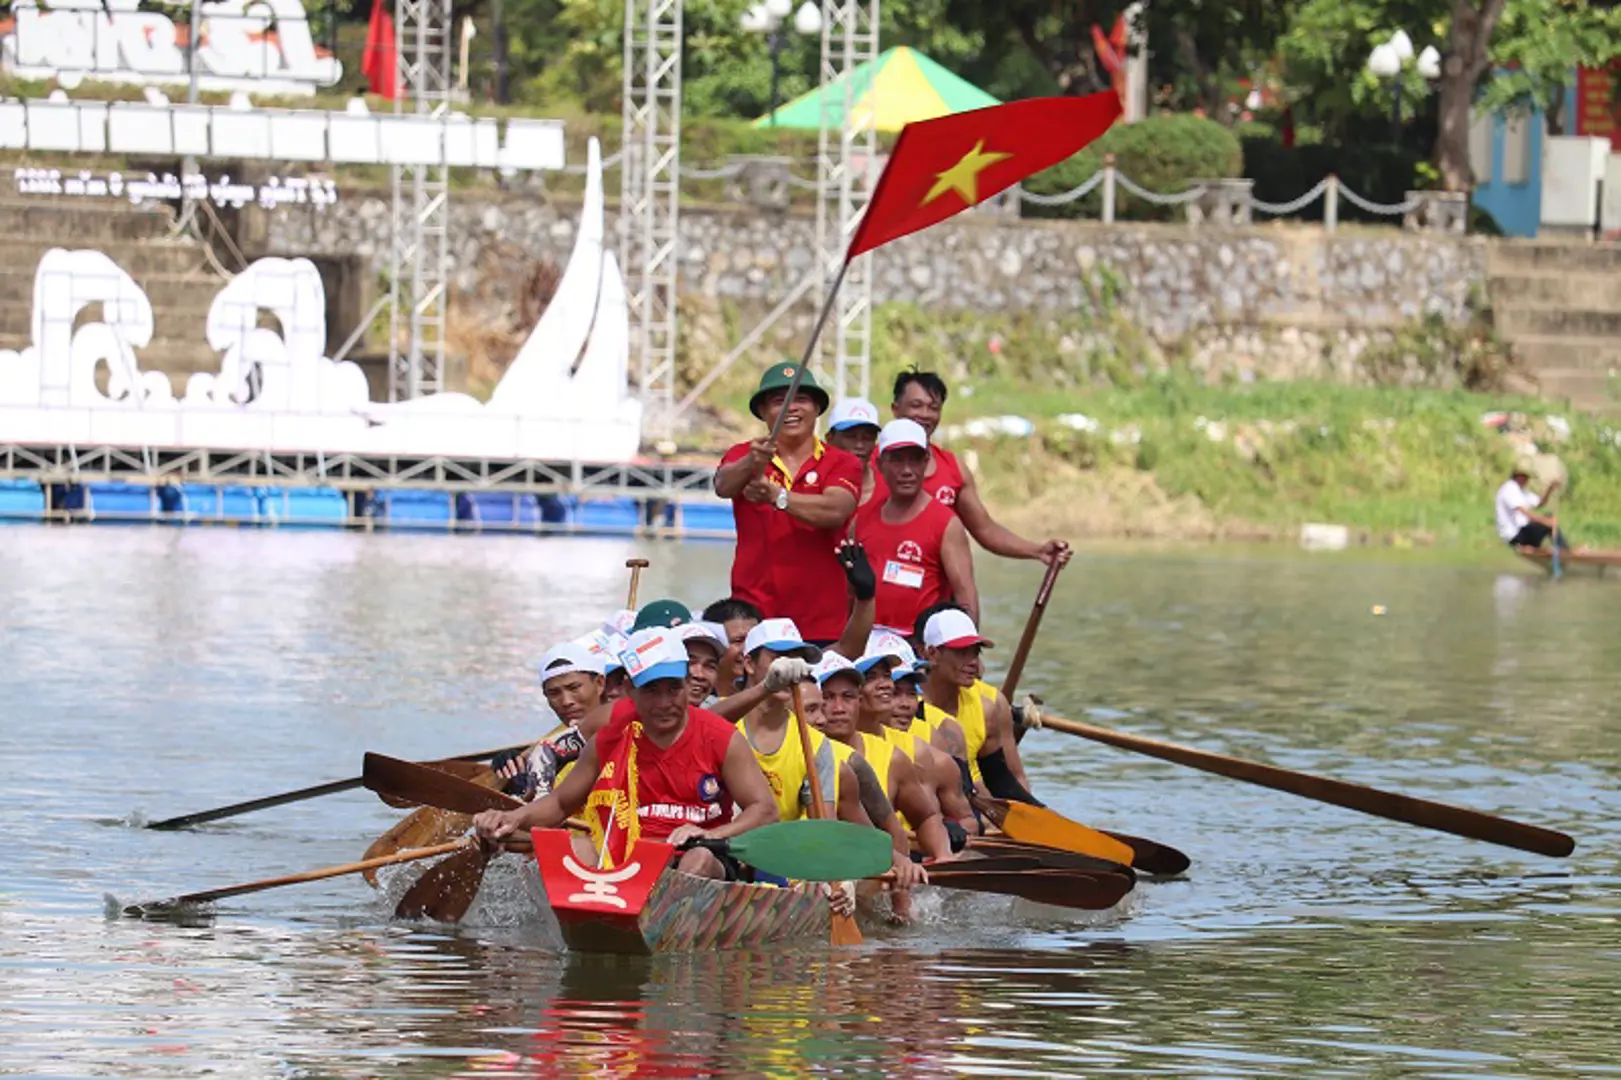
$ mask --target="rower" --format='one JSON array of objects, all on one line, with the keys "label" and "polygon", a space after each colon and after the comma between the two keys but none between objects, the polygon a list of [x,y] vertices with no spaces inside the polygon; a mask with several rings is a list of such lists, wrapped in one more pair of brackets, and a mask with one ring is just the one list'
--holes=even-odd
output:
[{"label": "rower", "polygon": [[[897,824],[900,841],[907,844],[904,829],[913,828],[926,855],[938,859],[950,859],[952,847],[932,784],[921,777],[914,761],[884,735],[884,726],[874,711],[868,708],[867,679],[888,688],[890,657],[869,655],[853,662],[832,652],[817,667],[817,680],[821,687],[823,730],[829,737],[854,748],[873,769],[887,797],[902,819]],[[885,711],[890,703],[887,688],[882,696]]]},{"label": "rower", "polygon": [[863,398],[845,398],[834,404],[829,415],[827,443],[855,456],[862,466],[862,484],[857,503],[858,507],[866,505],[873,495],[875,486],[872,458],[879,435],[880,427],[879,413],[875,405]]},{"label": "rower", "polygon": [[1495,500],[1496,525],[1501,539],[1514,548],[1524,551],[1537,551],[1551,536],[1560,550],[1569,551],[1563,531],[1557,528],[1554,516],[1536,513],[1534,509],[1549,501],[1558,490],[1561,482],[1557,479],[1550,483],[1540,498],[1526,487],[1533,469],[1528,459],[1522,458],[1515,461],[1509,480],[1500,485]]},{"label": "rower", "polygon": [[748,601],[769,616],[792,618],[811,641],[827,645],[839,637],[848,615],[843,572],[833,550],[855,509],[862,482],[860,462],[848,453],[824,443],[815,433],[816,417],[828,408],[828,396],[807,370],[791,404],[786,399],[798,365],[776,364],[765,372],[750,402],[750,412],[769,427],[786,411],[786,416],[775,443],[769,435],[736,445],[726,452],[714,477],[715,494],[732,502],[737,535],[731,578],[731,595]]},{"label": "rower", "polygon": [[[936,445],[930,445],[931,458],[924,480],[924,490],[938,501],[953,508],[974,540],[991,553],[1008,558],[1038,560],[1049,564],[1056,558],[1062,566],[1069,561],[1071,550],[1066,542],[1054,538],[1039,544],[1025,539],[994,520],[980,497],[972,472],[960,463],[954,454]],[[948,393],[946,383],[936,374],[913,369],[901,373],[895,380],[892,407],[894,417],[915,420],[933,440]]]},{"label": "rower", "polygon": [[958,607],[941,605],[922,618],[921,637],[929,667],[922,688],[926,721],[937,723],[945,716],[954,717],[960,728],[963,744],[944,747],[966,765],[973,781],[994,796],[1041,805],[1028,790],[1012,729],[1012,714],[999,692],[982,681],[981,650],[995,645],[979,633],[973,619]]},{"label": "rower", "polygon": [[722,625],[729,647],[719,662],[716,678],[718,695],[723,698],[735,692],[742,674],[743,645],[749,632],[763,619],[762,612],[748,601],[731,597],[713,602],[703,609],[702,620]]},{"label": "rower", "polygon": [[543,693],[548,705],[564,727],[542,739],[528,750],[497,755],[491,762],[491,769],[507,782],[502,789],[508,793],[529,800],[550,791],[560,772],[577,758],[586,742],[578,726],[589,712],[599,706],[603,699],[605,664],[602,652],[581,641],[570,641],[553,646],[542,658],[539,666]]},{"label": "rower", "polygon": [[[897,663],[893,653],[883,656],[884,664],[866,667],[859,702],[858,728],[864,733],[883,738],[900,751],[915,767],[919,780],[931,793],[938,803],[953,850],[961,850],[969,833],[978,833],[979,823],[965,790],[961,773],[950,755],[932,745],[927,737],[910,731],[912,718],[910,712],[905,722],[896,724],[901,675],[905,675],[910,684],[915,678],[915,669],[908,662]],[[909,696],[910,708],[915,710],[917,699],[915,683]]]},{"label": "rower", "polygon": [[884,425],[877,442],[877,466],[883,480],[884,499],[876,497],[855,515],[855,536],[879,570],[875,617],[877,625],[910,631],[919,612],[949,596],[972,615],[977,612],[978,600],[968,534],[962,522],[947,506],[931,497],[923,488],[924,473],[931,461],[928,436],[920,423],[900,418]]},{"label": "rower", "polygon": [[689,654],[688,686],[691,703],[703,707],[710,707],[716,698],[717,687],[716,683],[719,664],[728,647],[725,629],[721,625],[703,620],[698,620],[672,628],[682,640]]},{"label": "rower", "polygon": [[[632,709],[589,742],[574,769],[548,794],[518,809],[480,812],[473,824],[482,837],[499,839],[525,829],[558,827],[570,816],[588,807],[595,843],[575,837],[575,858],[597,866],[597,844],[606,847],[608,867],[620,864],[636,838],[664,841],[678,847],[694,838],[726,839],[778,820],[768,784],[744,738],[724,720],[687,702],[687,652],[677,636],[654,628],[632,636],[621,659],[630,675]],[[697,876],[738,880],[739,865],[700,847],[679,854],[675,868]],[[632,811],[630,828],[619,828],[617,820],[627,805]]]},{"label": "rower", "polygon": [[692,613],[688,607],[673,599],[660,599],[643,606],[636,614],[634,621],[628,633],[633,634],[640,631],[652,628],[671,628],[692,622]]}]

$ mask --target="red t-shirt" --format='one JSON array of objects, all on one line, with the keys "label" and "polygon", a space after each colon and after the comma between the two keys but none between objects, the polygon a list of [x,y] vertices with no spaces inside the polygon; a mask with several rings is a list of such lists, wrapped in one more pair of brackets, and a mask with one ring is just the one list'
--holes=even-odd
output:
[{"label": "red t-shirt", "polygon": [[[732,500],[737,539],[731,578],[731,594],[758,607],[767,618],[791,618],[808,641],[834,641],[842,635],[849,613],[847,583],[834,552],[844,529],[817,529],[766,503],[752,503],[740,497]],[[862,467],[856,456],[817,440],[814,453],[791,479],[778,459],[771,467],[767,477],[795,494],[817,494],[840,487],[859,499]],[[726,452],[720,463],[725,466],[746,456],[750,445],[741,442]]]},{"label": "red t-shirt", "polygon": [[[964,484],[964,474],[957,458],[953,453],[931,444],[930,450],[934,461],[934,471],[924,479],[923,487],[935,500],[949,508],[954,508],[959,493]],[[868,505],[880,503],[888,497],[888,488],[877,466],[876,455],[873,466],[875,481],[873,495]]]},{"label": "red t-shirt", "polygon": [[[727,749],[737,729],[715,713],[689,705],[687,726],[673,744],[663,750],[644,734],[635,739],[636,806],[642,838],[661,841],[682,824],[693,824],[708,829],[731,822],[736,808],[724,785],[723,766]],[[592,791],[623,790],[620,774],[629,758],[625,746],[638,715],[628,698],[616,703],[611,720],[596,737],[597,755],[603,770]]]},{"label": "red t-shirt", "polygon": [[883,521],[883,503],[875,497],[856,514],[856,539],[862,543],[878,579],[875,623],[910,637],[918,613],[950,595],[949,584],[945,576],[942,553],[945,533],[956,517],[949,507],[931,499],[920,513],[906,523],[894,524]]}]

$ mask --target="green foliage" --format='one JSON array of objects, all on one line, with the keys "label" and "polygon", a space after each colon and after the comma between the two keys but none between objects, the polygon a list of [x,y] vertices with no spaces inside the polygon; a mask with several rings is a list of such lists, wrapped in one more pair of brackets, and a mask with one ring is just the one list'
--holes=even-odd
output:
[{"label": "green foliage", "polygon": [[1621,7],[1568,0],[1514,0],[1506,6],[1493,41],[1492,58],[1498,70],[1484,82],[1480,105],[1492,111],[1555,111],[1575,76],[1575,67],[1605,68],[1621,55]]},{"label": "green foliage", "polygon": [[[1086,149],[1062,163],[1031,178],[1024,187],[1040,194],[1058,194],[1075,188],[1102,168],[1105,155],[1114,154],[1118,171],[1140,186],[1158,193],[1182,192],[1198,179],[1226,178],[1242,175],[1243,153],[1239,141],[1228,128],[1208,119],[1185,114],[1152,116],[1134,125],[1117,125]],[[1119,219],[1156,220],[1174,216],[1178,208],[1158,207],[1121,191],[1117,197],[1116,212]],[[1100,195],[1096,190],[1086,198],[1054,207],[1026,207],[1027,216],[1097,217]]]}]

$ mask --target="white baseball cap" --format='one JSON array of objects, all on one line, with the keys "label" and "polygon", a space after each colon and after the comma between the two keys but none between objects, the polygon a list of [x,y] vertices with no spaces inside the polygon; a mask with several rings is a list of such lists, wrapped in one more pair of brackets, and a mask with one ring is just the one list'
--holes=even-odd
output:
[{"label": "white baseball cap", "polygon": [[744,643],[744,654],[751,655],[760,648],[767,648],[780,655],[799,655],[811,663],[817,663],[822,657],[822,650],[805,642],[793,619],[775,618],[762,621],[749,631]]},{"label": "white baseball cap", "polygon": [[862,426],[881,427],[879,414],[875,405],[863,398],[845,398],[835,404],[829,414],[829,429],[835,431]]},{"label": "white baseball cap", "polygon": [[629,609],[620,609],[602,624],[605,631],[622,635],[628,635],[636,620],[637,612]]},{"label": "white baseball cap", "polygon": [[864,655],[869,656],[880,655],[888,657],[900,665],[914,665],[917,661],[917,657],[912,647],[901,634],[886,628],[878,628],[870,634],[865,646]]},{"label": "white baseball cap", "polygon": [[709,644],[716,648],[718,655],[724,655],[730,644],[729,639],[724,627],[717,623],[698,620],[671,628],[686,645],[696,642]]},{"label": "white baseball cap", "polygon": [[628,640],[625,635],[605,629],[598,629],[590,632],[574,640],[574,644],[581,646],[599,658],[603,666],[603,674],[610,673],[622,667],[617,654],[623,650]]},{"label": "white baseball cap", "polygon": [[928,647],[965,648],[975,645],[994,647],[993,643],[980,635],[974,622],[966,612],[956,609],[947,609],[938,612],[929,618],[923,630],[923,643]]},{"label": "white baseball cap", "polygon": [[554,646],[544,654],[539,664],[540,676],[543,684],[551,679],[577,673],[598,676],[606,674],[606,652],[579,641],[567,641]]},{"label": "white baseball cap", "polygon": [[916,421],[908,419],[895,419],[884,425],[880,432],[877,443],[877,453],[881,455],[888,450],[904,447],[915,447],[927,450],[929,445],[927,433]]},{"label": "white baseball cap", "polygon": [[927,665],[921,662],[897,665],[891,669],[891,677],[897,683],[907,679],[921,679],[925,673]]},{"label": "white baseball cap", "polygon": [[688,672],[688,656],[684,641],[670,628],[649,628],[632,636],[619,657],[633,685],[639,687],[660,679],[686,679]]},{"label": "white baseball cap", "polygon": [[858,683],[862,680],[863,674],[856,664],[836,652],[828,651],[814,668],[813,673],[819,685],[823,684],[830,678],[842,672],[848,672],[855,676]]}]

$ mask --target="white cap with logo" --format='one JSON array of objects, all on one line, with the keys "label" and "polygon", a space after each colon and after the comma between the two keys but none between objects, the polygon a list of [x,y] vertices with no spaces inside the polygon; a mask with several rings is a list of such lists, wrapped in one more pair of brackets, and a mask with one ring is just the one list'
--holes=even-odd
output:
[{"label": "white cap with logo", "polygon": [[779,655],[800,656],[814,664],[822,658],[822,650],[804,641],[798,628],[792,619],[775,618],[764,620],[751,629],[745,640],[744,653],[751,656],[757,649],[766,648]]},{"label": "white cap with logo", "polygon": [[606,656],[604,652],[580,641],[567,641],[554,646],[545,653],[539,665],[542,684],[552,679],[572,674],[586,674],[600,677],[606,673]]},{"label": "white cap with logo", "polygon": [[651,682],[663,679],[686,679],[688,672],[688,656],[684,641],[670,628],[649,628],[631,636],[626,647],[620,654],[620,660],[634,686],[639,688]]},{"label": "white cap with logo", "polygon": [[909,447],[927,449],[929,445],[927,433],[916,421],[908,419],[895,419],[884,425],[880,432],[877,443],[877,453],[881,455],[888,450]]},{"label": "white cap with logo", "polygon": [[973,620],[966,612],[956,609],[947,609],[938,612],[929,618],[923,629],[923,642],[925,646],[956,649],[974,646],[995,647],[992,642],[980,635]]},{"label": "white cap with logo", "polygon": [[685,643],[689,646],[695,642],[711,645],[717,650],[717,655],[724,655],[730,644],[725,628],[720,624],[708,621],[698,620],[671,628],[673,632]]},{"label": "white cap with logo", "polygon": [[879,413],[875,405],[863,398],[845,398],[835,404],[829,414],[829,429],[834,431],[863,426],[880,427]]}]

